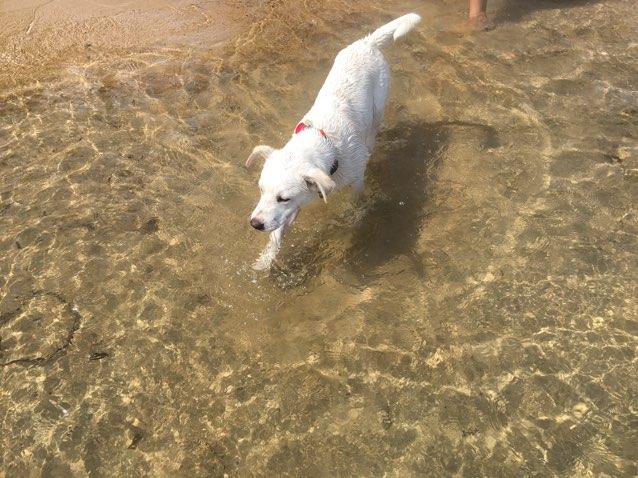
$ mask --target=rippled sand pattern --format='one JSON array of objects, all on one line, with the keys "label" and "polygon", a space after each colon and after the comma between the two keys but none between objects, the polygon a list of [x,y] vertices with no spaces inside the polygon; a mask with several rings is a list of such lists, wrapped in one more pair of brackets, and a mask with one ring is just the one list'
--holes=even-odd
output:
[{"label": "rippled sand pattern", "polygon": [[[638,337],[638,40],[635,2],[618,0],[586,1],[491,2],[497,30],[465,37],[441,31],[445,23],[461,16],[463,2],[327,2],[274,1],[220,53],[179,46],[77,59],[34,73],[31,80],[5,81],[0,92],[0,475],[13,476],[495,476],[635,476],[638,472]],[[311,102],[339,48],[406,9],[421,11],[425,23],[402,46],[388,50],[394,80],[388,115],[366,179],[367,193],[357,201],[345,193],[304,210],[284,249],[280,264],[268,275],[250,269],[267,237],[249,229],[247,218],[257,196],[257,171],[245,171],[242,161],[257,141],[280,146]]]}]

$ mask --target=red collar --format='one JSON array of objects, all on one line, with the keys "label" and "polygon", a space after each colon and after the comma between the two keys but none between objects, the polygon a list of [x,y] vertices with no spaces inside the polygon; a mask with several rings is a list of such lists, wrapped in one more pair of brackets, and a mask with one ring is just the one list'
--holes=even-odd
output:
[{"label": "red collar", "polygon": [[[305,129],[314,127],[301,121],[297,125],[294,130],[294,134],[297,134]],[[331,167],[329,172],[331,176],[338,170],[339,164],[337,159],[335,159]],[[319,131],[320,135],[327,139],[327,136],[324,130],[319,128],[314,128]],[[320,197],[323,197],[320,192]]]},{"label": "red collar", "polygon": [[[294,134],[297,134],[307,128],[313,127],[311,126],[302,121],[297,124],[297,125],[294,130]],[[319,133],[324,137],[328,137],[323,129],[318,129]]]}]

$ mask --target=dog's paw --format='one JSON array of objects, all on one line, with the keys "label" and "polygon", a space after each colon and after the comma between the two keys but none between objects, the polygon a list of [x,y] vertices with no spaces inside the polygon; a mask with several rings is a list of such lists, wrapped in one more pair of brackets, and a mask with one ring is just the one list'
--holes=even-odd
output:
[{"label": "dog's paw", "polygon": [[260,258],[253,263],[252,268],[253,270],[258,271],[265,271],[270,269],[271,263],[270,261],[262,260],[264,259]]},{"label": "dog's paw", "polygon": [[272,265],[274,257],[266,253],[262,253],[258,259],[254,262],[252,266],[253,270],[260,271],[265,271],[270,269]]}]

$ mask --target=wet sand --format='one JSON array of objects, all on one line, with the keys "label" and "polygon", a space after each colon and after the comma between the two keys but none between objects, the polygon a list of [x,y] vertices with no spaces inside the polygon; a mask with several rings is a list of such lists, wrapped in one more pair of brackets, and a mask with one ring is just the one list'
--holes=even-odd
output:
[{"label": "wet sand", "polygon": [[[462,16],[465,1],[303,1],[266,2],[242,15],[244,4],[161,2],[107,3],[66,14],[55,3],[4,2],[1,20],[8,19],[10,33],[0,44],[0,476],[636,476],[638,298],[638,108],[638,15],[632,1],[490,1],[496,30],[466,37],[444,31]],[[266,275],[249,268],[266,241],[246,221],[258,195],[256,171],[245,171],[243,161],[255,143],[281,145],[309,106],[339,48],[407,9],[425,17],[419,31],[386,52],[394,74],[388,112],[366,180],[367,192],[359,202],[343,194],[303,211],[282,252],[282,264]]]},{"label": "wet sand", "polygon": [[0,33],[0,81],[21,81],[34,72],[33,67],[41,70],[45,67],[59,68],[62,63],[95,61],[108,55],[125,54],[150,48],[159,49],[163,48],[180,47],[211,49],[221,45],[240,29],[240,25],[247,25],[259,15],[260,9],[246,7],[250,2],[171,0],[8,0],[2,3],[1,15],[3,27]]}]

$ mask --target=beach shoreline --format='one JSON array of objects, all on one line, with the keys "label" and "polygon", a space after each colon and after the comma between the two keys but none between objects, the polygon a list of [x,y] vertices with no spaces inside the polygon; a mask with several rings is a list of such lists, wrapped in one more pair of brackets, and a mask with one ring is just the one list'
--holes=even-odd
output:
[{"label": "beach shoreline", "polygon": [[241,26],[257,18],[259,8],[246,8],[243,2],[232,2],[221,0],[203,2],[154,0],[83,2],[76,0],[30,0],[26,1],[8,0],[0,12],[0,21],[5,26],[0,33],[0,84],[17,84],[28,78],[37,78],[40,72],[79,62],[85,63],[121,53],[186,46],[196,50],[214,50],[220,47],[240,30]]}]

